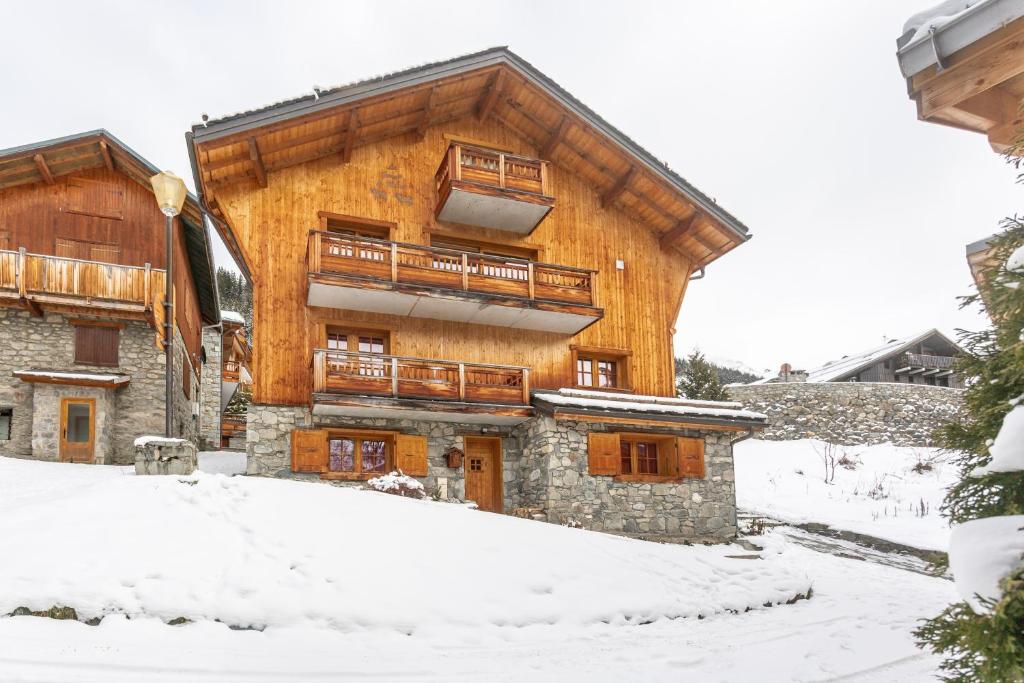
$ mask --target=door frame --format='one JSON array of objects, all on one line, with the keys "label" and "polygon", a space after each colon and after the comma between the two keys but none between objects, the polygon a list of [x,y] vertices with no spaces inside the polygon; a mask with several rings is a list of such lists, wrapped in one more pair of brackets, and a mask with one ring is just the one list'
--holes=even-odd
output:
[{"label": "door frame", "polygon": [[95,463],[96,415],[96,399],[89,397],[61,397],[59,407],[60,412],[59,455],[60,462],[72,462],[69,454],[65,451],[67,442],[66,435],[67,428],[68,406],[72,404],[89,404],[90,416],[89,439],[88,443],[89,459],[80,462]]},{"label": "door frame", "polygon": [[[464,467],[468,467],[469,441],[481,441],[489,443],[492,455],[494,473],[492,477],[492,495],[498,504],[498,510],[492,511],[504,515],[503,459],[503,446],[502,437],[494,436],[465,435],[462,440],[466,456]],[[468,472],[464,471],[464,477],[468,478]]]}]

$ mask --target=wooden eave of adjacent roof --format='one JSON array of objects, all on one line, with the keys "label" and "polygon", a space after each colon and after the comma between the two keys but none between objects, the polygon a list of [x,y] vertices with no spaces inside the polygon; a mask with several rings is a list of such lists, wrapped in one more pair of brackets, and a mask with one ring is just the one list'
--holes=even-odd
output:
[{"label": "wooden eave of adjacent roof", "polygon": [[961,49],[943,58],[944,67],[935,64],[907,77],[908,95],[916,103],[919,119],[987,135],[993,150],[1002,153],[1011,148],[1024,131],[1024,118],[1021,111],[1021,103],[1024,98],[1024,16],[1010,22]]},{"label": "wooden eave of adjacent roof", "polygon": [[[76,173],[101,168],[120,173],[152,192],[150,178],[160,170],[103,128],[91,131],[7,149],[0,150],[0,190],[36,183],[54,184],[55,179]],[[180,216],[184,231],[191,272],[197,288],[200,308],[204,320],[212,324],[220,321],[216,280],[209,235],[203,217],[203,212],[196,196],[189,193]]]},{"label": "wooden eave of adjacent roof", "polygon": [[426,128],[467,117],[493,117],[538,147],[543,157],[587,180],[599,192],[604,206],[627,212],[650,226],[665,247],[685,253],[694,267],[703,267],[751,237],[746,226],[523,59],[504,48],[497,48],[341,87],[197,125],[186,135],[199,195],[219,222],[217,226],[241,268],[246,265],[218,203],[218,190],[241,183],[265,186],[269,172],[334,155],[345,163],[354,148],[402,135],[421,136]]}]

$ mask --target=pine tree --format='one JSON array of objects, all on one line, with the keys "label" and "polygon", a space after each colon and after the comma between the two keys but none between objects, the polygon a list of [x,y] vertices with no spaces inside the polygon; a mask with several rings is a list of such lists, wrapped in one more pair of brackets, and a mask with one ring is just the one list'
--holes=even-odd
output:
[{"label": "pine tree", "polygon": [[221,310],[230,310],[240,313],[245,321],[246,332],[251,340],[252,334],[252,298],[251,289],[242,275],[235,271],[220,267],[217,271],[217,282],[220,299]]},{"label": "pine tree", "polygon": [[[993,242],[996,264],[986,270],[980,292],[962,299],[962,306],[978,305],[987,310],[994,326],[981,332],[959,332],[966,353],[957,368],[969,382],[965,395],[966,416],[962,422],[952,423],[938,431],[942,446],[957,452],[961,479],[949,490],[942,511],[954,524],[980,518],[1024,514],[1024,471],[972,476],[973,469],[990,461],[989,447],[1014,403],[1024,394],[1024,271],[1007,270],[1004,265],[1011,253],[1024,243],[1024,223],[1014,217],[1003,222],[1003,231]],[[1006,683],[1024,681],[1024,565],[1002,581],[1003,596],[996,602],[986,601],[987,613],[976,614],[967,602],[956,603],[915,631],[920,644],[946,656],[941,667],[946,681]]]},{"label": "pine tree", "polygon": [[685,370],[678,384],[678,393],[682,396],[693,399],[721,401],[727,399],[725,391],[720,383],[716,369],[699,351],[694,351],[687,360]]}]

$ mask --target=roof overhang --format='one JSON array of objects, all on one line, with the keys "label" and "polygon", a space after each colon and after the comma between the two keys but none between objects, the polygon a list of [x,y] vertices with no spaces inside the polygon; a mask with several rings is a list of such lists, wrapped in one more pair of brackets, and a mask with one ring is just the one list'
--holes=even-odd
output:
[{"label": "roof overhang", "polygon": [[63,371],[33,370],[22,370],[11,373],[17,378],[29,383],[40,383],[62,385],[97,387],[113,389],[125,386],[130,382],[130,375],[113,373],[79,373]]}]

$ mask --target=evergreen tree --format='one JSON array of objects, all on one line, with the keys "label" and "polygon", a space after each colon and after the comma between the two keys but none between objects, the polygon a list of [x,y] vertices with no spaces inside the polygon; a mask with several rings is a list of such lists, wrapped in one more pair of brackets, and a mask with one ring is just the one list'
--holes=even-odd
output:
[{"label": "evergreen tree", "polygon": [[222,310],[230,310],[240,313],[245,321],[247,337],[252,338],[252,298],[251,289],[243,276],[238,272],[221,267],[217,271],[217,282],[220,299],[220,306]]},{"label": "evergreen tree", "polygon": [[697,350],[686,360],[686,368],[678,383],[678,393],[682,396],[693,399],[721,401],[727,399],[726,393],[721,384],[715,367]]},{"label": "evergreen tree", "polygon": [[[1024,244],[1024,223],[1015,218],[1004,221],[1002,233],[993,240],[996,264],[987,269],[979,293],[963,298],[963,306],[979,305],[988,312],[994,326],[981,332],[959,332],[966,353],[957,368],[969,382],[965,394],[966,416],[962,422],[949,424],[938,431],[942,446],[957,452],[961,478],[948,492],[942,511],[954,524],[987,517],[1024,514],[1024,472],[1002,472],[973,476],[973,469],[990,461],[989,447],[1001,428],[1005,416],[1024,394],[1024,343],[1021,332],[1024,327],[1024,270],[1007,270],[1005,265],[1010,254]],[[1020,566],[1000,583],[1003,594],[997,602],[987,601],[987,613],[977,614],[967,602],[957,602],[914,632],[921,644],[946,656],[942,666],[945,681],[999,683],[1024,681],[1024,566]]]}]

